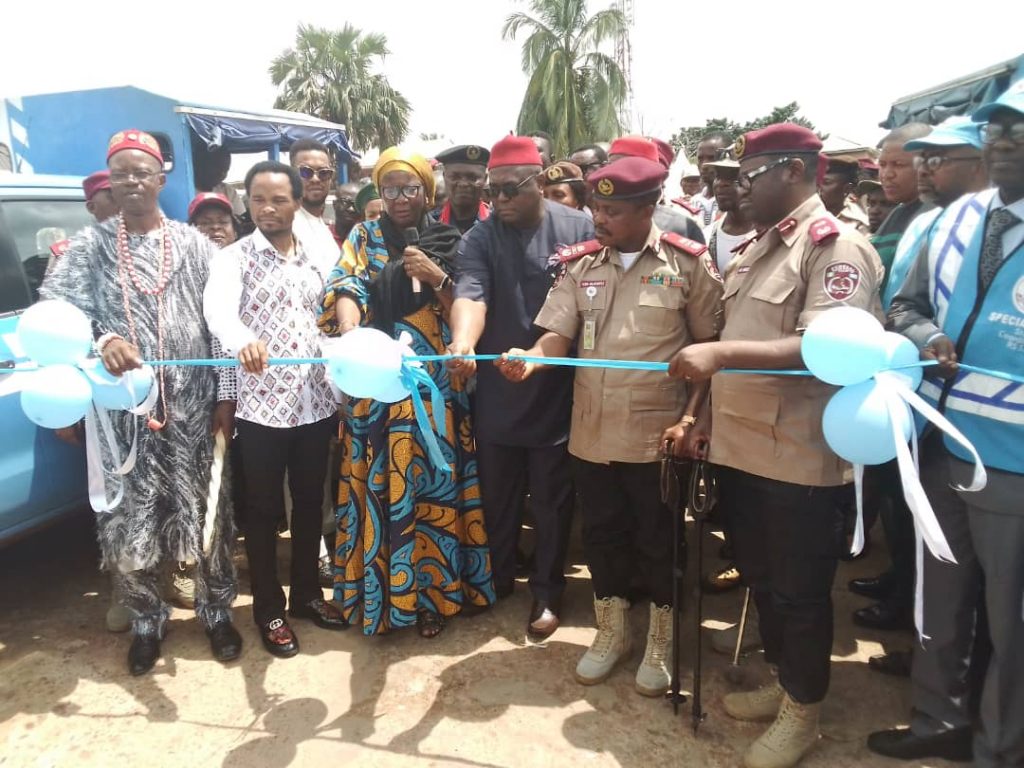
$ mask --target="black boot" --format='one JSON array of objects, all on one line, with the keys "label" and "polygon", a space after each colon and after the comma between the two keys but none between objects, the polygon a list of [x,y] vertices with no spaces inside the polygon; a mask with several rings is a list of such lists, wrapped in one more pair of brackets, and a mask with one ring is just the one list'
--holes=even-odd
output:
[{"label": "black boot", "polygon": [[131,676],[140,676],[150,671],[154,666],[161,654],[159,637],[153,633],[145,635],[136,635],[133,639],[128,654],[128,665]]}]

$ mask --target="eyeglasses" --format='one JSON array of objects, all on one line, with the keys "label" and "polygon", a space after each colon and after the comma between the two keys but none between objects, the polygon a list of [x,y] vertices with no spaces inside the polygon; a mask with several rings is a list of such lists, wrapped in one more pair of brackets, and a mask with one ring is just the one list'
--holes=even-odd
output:
[{"label": "eyeglasses", "polygon": [[331,168],[321,168],[317,169],[306,165],[299,165],[298,171],[301,178],[306,181],[312,180],[314,176],[321,181],[326,182],[333,178],[335,171]]},{"label": "eyeglasses", "polygon": [[354,199],[342,197],[337,197],[335,201],[336,206],[343,210],[355,210],[356,206]]},{"label": "eyeglasses", "polygon": [[968,161],[973,162],[980,162],[981,157],[952,157],[941,155],[932,155],[927,157],[919,156],[915,157],[913,162],[915,169],[919,169],[926,168],[930,171],[936,171],[944,165],[948,163]]},{"label": "eyeglasses", "polygon": [[749,190],[756,179],[767,173],[775,168],[785,164],[791,162],[792,158],[788,157],[783,157],[761,166],[749,172],[739,174],[736,182],[738,187]]},{"label": "eyeglasses", "polygon": [[485,187],[485,191],[491,200],[497,200],[500,195],[504,195],[506,198],[511,199],[518,196],[523,187],[536,178],[535,174],[529,176],[516,184],[510,183],[506,183],[498,186],[490,185]]},{"label": "eyeglasses", "polygon": [[145,170],[138,170],[129,172],[111,172],[109,176],[109,180],[112,185],[124,185],[133,182],[145,183],[159,175],[160,172],[156,172]]},{"label": "eyeglasses", "polygon": [[383,186],[380,191],[383,198],[389,201],[395,201],[401,196],[410,199],[416,198],[420,193],[423,188],[422,185],[407,185],[403,186]]},{"label": "eyeglasses", "polygon": [[987,144],[992,144],[1003,138],[1007,139],[1018,145],[1024,144],[1024,122],[1016,122],[1007,127],[999,123],[989,123],[981,126],[980,130],[982,141]]},{"label": "eyeglasses", "polygon": [[585,178],[594,171],[599,169],[605,166],[605,163],[597,161],[579,166]]}]

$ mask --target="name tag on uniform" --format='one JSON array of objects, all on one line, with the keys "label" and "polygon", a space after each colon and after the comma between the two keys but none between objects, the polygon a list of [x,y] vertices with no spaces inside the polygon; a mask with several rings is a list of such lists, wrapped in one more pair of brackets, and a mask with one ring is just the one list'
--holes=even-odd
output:
[{"label": "name tag on uniform", "polygon": [[590,317],[584,320],[583,333],[583,349],[589,351],[593,351],[595,347],[596,325],[596,321]]},{"label": "name tag on uniform", "polygon": [[605,280],[582,280],[577,284],[582,288],[596,288],[603,287],[607,284]]},{"label": "name tag on uniform", "polygon": [[654,274],[641,277],[641,283],[645,285],[654,285],[672,288],[681,288],[686,286],[686,280],[684,277],[669,275]]}]

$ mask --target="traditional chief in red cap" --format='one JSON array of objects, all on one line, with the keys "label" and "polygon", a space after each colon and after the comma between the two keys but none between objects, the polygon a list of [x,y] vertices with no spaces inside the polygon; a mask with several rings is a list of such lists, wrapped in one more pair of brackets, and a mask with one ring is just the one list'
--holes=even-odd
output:
[{"label": "traditional chief in red cap", "polygon": [[119,209],[112,196],[109,170],[102,170],[94,173],[85,178],[82,184],[87,208],[97,222],[101,222],[117,214]]},{"label": "traditional chief in red cap", "polygon": [[[581,494],[585,546],[593,587],[597,635],[591,648],[579,659],[573,678],[584,685],[602,683],[630,651],[629,592],[638,577],[649,594],[646,651],[635,672],[635,688],[642,696],[659,697],[668,691],[672,619],[673,514],[661,497],[659,481],[662,451],[666,448],[683,457],[691,425],[708,385],[691,386],[653,371],[578,368],[575,374],[575,398],[568,448],[574,459],[576,487]],[[564,357],[575,344],[579,357],[663,362],[688,343],[712,340],[716,334],[723,286],[702,244],[658,229],[653,219],[667,171],[657,159],[625,156],[590,174],[596,240],[560,250],[568,271],[549,294],[535,321],[546,332],[525,355],[544,357]],[[522,349],[510,349],[499,367],[511,382],[531,381],[542,370],[515,357]]]},{"label": "traditional chief in red cap", "polygon": [[[209,640],[213,657],[225,662],[241,653],[241,638],[230,622],[230,608],[237,590],[230,553],[235,534],[227,493],[216,494],[221,478],[214,471],[214,433],[228,440],[233,431],[235,371],[204,366],[170,368],[160,365],[153,374],[157,394],[144,418],[119,413],[113,420],[113,439],[121,456],[134,446],[138,460],[133,471],[113,482],[111,475],[101,472],[93,479],[100,486],[109,481],[95,519],[104,568],[111,572],[123,605],[134,615],[127,667],[132,675],[143,675],[156,664],[169,611],[160,594],[161,576],[171,562],[194,562],[202,577],[196,579],[196,612]],[[157,200],[164,181],[160,147],[151,135],[131,128],[113,135],[107,150],[110,189],[121,213],[76,233],[40,288],[41,297],[68,301],[83,311],[97,331],[95,346],[107,371],[116,376],[140,367],[143,361],[212,357],[212,346],[201,302],[216,247],[193,226],[164,218]],[[204,523],[211,534],[204,546]]]},{"label": "traditional chief in red cap", "polygon": [[761,231],[738,250],[728,269],[721,341],[683,349],[671,362],[670,375],[690,381],[711,381],[710,462],[718,467],[721,510],[727,515],[737,566],[757,605],[766,661],[779,667],[775,688],[726,695],[723,704],[728,715],[745,721],[772,715],[776,721],[751,745],[743,759],[744,765],[795,765],[819,740],[819,713],[829,685],[833,630],[832,585],[842,546],[843,514],[837,503],[838,490],[852,481],[852,467],[833,453],[822,433],[822,416],[836,389],[816,379],[765,375],[713,375],[724,368],[773,370],[801,367],[801,333],[820,314],[840,305],[880,313],[878,292],[884,272],[879,257],[864,236],[831,216],[817,194],[815,179],[822,142],[809,128],[785,122],[743,135],[734,148],[739,164],[738,201]]},{"label": "traditional chief in red cap", "polygon": [[223,248],[234,242],[238,236],[237,223],[234,218],[231,201],[224,195],[212,192],[199,192],[188,205],[188,222],[209,238],[219,248]]},{"label": "traditional chief in red cap", "polygon": [[488,164],[488,192],[495,214],[473,226],[462,238],[451,319],[452,341],[448,349],[455,357],[448,366],[458,375],[477,373],[476,412],[477,461],[495,588],[499,598],[511,594],[515,586],[517,545],[523,503],[527,495],[536,524],[536,548],[528,584],[533,598],[525,629],[532,638],[549,637],[558,627],[564,583],[565,554],[572,514],[571,479],[565,441],[572,404],[572,372],[553,368],[520,385],[507,382],[493,364],[481,365],[457,356],[474,353],[502,353],[510,347],[530,347],[540,335],[533,322],[561,266],[559,248],[592,239],[594,226],[586,213],[543,199],[540,155],[531,137],[505,136],[492,147]]}]

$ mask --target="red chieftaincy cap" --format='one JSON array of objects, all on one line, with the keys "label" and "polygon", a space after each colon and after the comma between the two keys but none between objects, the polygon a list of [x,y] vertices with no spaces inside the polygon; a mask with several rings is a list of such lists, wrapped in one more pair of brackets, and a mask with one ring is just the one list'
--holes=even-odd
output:
[{"label": "red chieftaincy cap", "polygon": [[526,137],[509,135],[501,139],[492,147],[488,164],[488,169],[505,166],[517,166],[528,165],[543,166],[542,159],[532,138]]},{"label": "red chieftaincy cap", "polygon": [[607,151],[609,156],[619,155],[643,158],[660,164],[658,146],[652,141],[644,136],[622,136],[614,140]]},{"label": "red chieftaincy cap", "polygon": [[737,139],[734,145],[734,153],[737,160],[746,159],[763,154],[776,154],[797,153],[818,154],[824,145],[812,130],[794,123],[786,122],[770,125],[762,129],[748,132]]},{"label": "red chieftaincy cap", "polygon": [[222,208],[229,214],[233,213],[232,205],[226,196],[218,193],[208,192],[201,192],[195,196],[188,206],[187,215],[189,223],[192,221],[201,208],[211,206]]},{"label": "red chieftaincy cap", "polygon": [[91,201],[94,195],[101,190],[112,188],[109,178],[110,174],[109,170],[101,170],[90,175],[83,180],[82,185],[85,196],[87,202]]},{"label": "red chieftaincy cap", "polygon": [[155,158],[163,166],[164,160],[159,145],[154,137],[147,133],[134,129],[128,129],[115,133],[111,138],[108,145],[107,160],[120,151],[135,149],[146,153]]},{"label": "red chieftaincy cap", "polygon": [[667,169],[670,167],[675,157],[675,151],[669,143],[657,137],[649,137],[649,140],[654,143],[657,149],[659,162]]},{"label": "red chieftaincy cap", "polygon": [[587,180],[588,184],[592,187],[594,199],[601,200],[623,200],[647,195],[660,190],[669,172],[657,161],[639,157],[622,157],[591,173]]}]

